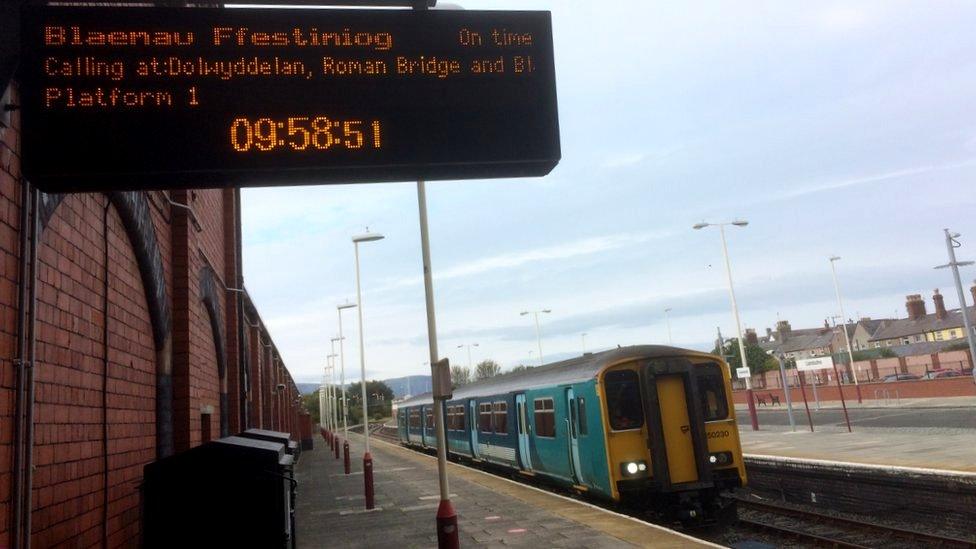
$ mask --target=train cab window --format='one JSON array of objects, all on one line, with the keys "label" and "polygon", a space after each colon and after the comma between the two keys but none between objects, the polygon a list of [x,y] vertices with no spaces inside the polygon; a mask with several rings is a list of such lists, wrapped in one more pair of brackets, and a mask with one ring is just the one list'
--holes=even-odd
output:
[{"label": "train cab window", "polygon": [[585,405],[585,401],[584,397],[577,397],[578,407],[578,427],[580,435],[587,435],[587,426]]},{"label": "train cab window", "polygon": [[538,399],[534,400],[534,418],[536,431],[535,434],[540,437],[555,437],[554,401],[549,397],[544,399]]},{"label": "train cab window", "polygon": [[495,402],[493,405],[493,424],[495,433],[500,434],[507,434],[507,402]]},{"label": "train cab window", "polygon": [[479,421],[478,419],[479,431],[485,433],[491,433],[492,427],[492,407],[491,403],[481,403],[479,406]]},{"label": "train cab window", "polygon": [[635,371],[628,370],[609,371],[604,377],[607,400],[607,407],[611,428],[616,431],[635,429],[642,427],[644,421],[638,375]]},{"label": "train cab window", "polygon": [[713,421],[727,419],[729,414],[722,370],[717,364],[712,363],[700,367],[698,374],[698,389],[704,421]]}]

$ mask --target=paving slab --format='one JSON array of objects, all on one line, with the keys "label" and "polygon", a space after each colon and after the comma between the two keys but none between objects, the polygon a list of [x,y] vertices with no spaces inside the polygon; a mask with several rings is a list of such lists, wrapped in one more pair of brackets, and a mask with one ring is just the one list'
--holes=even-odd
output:
[{"label": "paving slab", "polygon": [[[316,439],[316,449],[304,452],[296,469],[298,496],[296,507],[297,545],[302,548],[333,547],[367,548],[376,547],[419,548],[436,547],[435,513],[439,502],[436,461],[433,457],[372,438],[371,450],[374,460],[375,498],[376,510],[368,512],[364,509],[362,465],[363,437],[350,433],[353,467],[350,475],[344,475],[342,462],[327,452],[328,444]],[[650,547],[719,547],[712,544],[579,501],[520,484],[498,476],[455,464],[449,464],[452,501],[458,513],[462,547],[572,547],[583,548]]]}]

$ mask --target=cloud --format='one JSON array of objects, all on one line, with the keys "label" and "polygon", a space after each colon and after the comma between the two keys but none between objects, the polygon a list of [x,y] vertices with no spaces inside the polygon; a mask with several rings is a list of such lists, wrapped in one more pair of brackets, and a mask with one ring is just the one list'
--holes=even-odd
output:
[{"label": "cloud", "polygon": [[[517,268],[533,263],[546,261],[563,260],[610,251],[666,238],[673,234],[672,229],[639,233],[624,233],[579,239],[571,242],[533,249],[506,253],[479,259],[470,262],[458,264],[436,272],[434,277],[439,281],[479,275],[492,271]],[[398,280],[384,287],[380,291],[421,284],[422,277],[410,277]]]}]

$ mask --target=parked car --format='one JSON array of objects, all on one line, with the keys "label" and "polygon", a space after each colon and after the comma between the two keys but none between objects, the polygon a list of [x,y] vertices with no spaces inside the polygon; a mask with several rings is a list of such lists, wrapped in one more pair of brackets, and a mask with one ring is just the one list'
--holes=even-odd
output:
[{"label": "parked car", "polygon": [[937,379],[942,378],[961,377],[965,376],[961,372],[953,370],[938,370],[936,371],[931,371],[927,373],[923,376],[923,379]]},{"label": "parked car", "polygon": [[918,380],[922,378],[914,374],[899,373],[897,374],[892,374],[888,375],[883,378],[882,382],[886,383],[910,380]]}]

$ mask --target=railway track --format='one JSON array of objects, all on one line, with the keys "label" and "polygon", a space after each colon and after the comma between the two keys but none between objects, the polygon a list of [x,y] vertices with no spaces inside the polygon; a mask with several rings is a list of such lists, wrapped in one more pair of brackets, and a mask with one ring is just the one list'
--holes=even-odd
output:
[{"label": "railway track", "polygon": [[[739,521],[733,529],[738,531],[738,537],[742,537],[743,531],[761,533],[767,540],[780,541],[793,540],[799,544],[806,545],[856,549],[869,548],[904,548],[935,547],[976,549],[976,542],[967,540],[851,519],[739,497]],[[370,427],[371,436],[396,444],[400,444],[396,429],[380,425]],[[641,520],[648,520],[639,513],[630,512],[614,506],[613,511],[623,512]],[[719,543],[724,543],[723,536],[703,536]]]},{"label": "railway track", "polygon": [[874,523],[764,502],[739,498],[739,526],[760,531],[780,539],[790,539],[813,545],[843,548],[915,548],[919,547],[976,548],[976,542],[945,536]]}]

